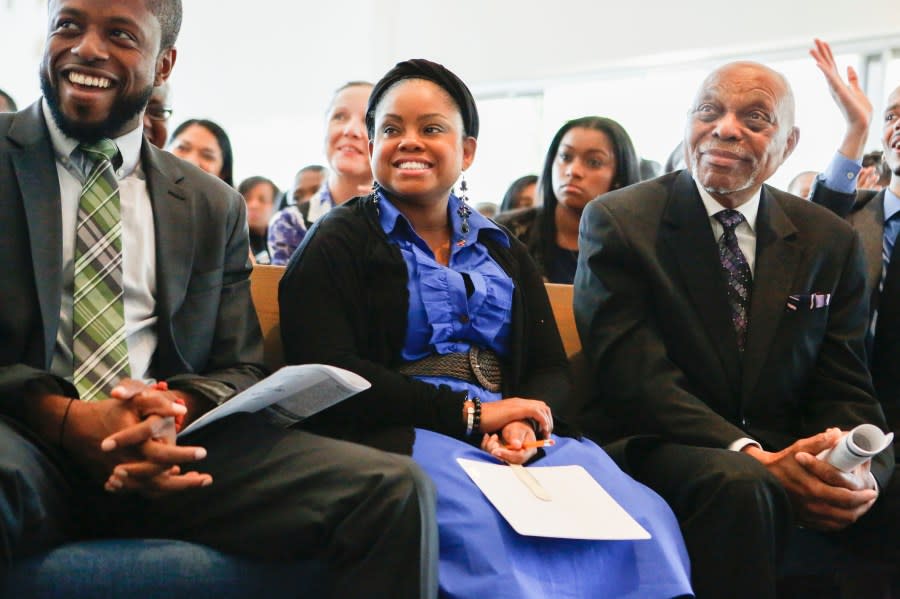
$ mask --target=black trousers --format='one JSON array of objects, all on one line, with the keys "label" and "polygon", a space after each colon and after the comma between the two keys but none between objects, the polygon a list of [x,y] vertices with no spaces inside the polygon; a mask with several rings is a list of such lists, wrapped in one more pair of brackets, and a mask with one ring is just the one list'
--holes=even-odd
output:
[{"label": "black trousers", "polygon": [[435,495],[431,482],[409,458],[270,424],[259,414],[236,414],[191,435],[184,443],[205,446],[209,456],[190,467],[213,475],[214,483],[208,487],[170,494],[157,500],[105,493],[97,482],[88,480],[74,464],[11,422],[0,421],[0,564],[53,547],[69,540],[96,537],[150,537],[179,539],[204,544],[229,553],[267,560],[326,559],[334,570],[333,597],[412,598],[437,596],[437,530],[434,514]]},{"label": "black trousers", "polygon": [[[743,453],[720,449],[689,446],[638,438],[610,449],[611,453],[633,477],[652,488],[668,502],[679,520],[691,560],[693,588],[698,599],[763,599],[776,597],[776,583],[785,548],[795,525],[790,499],[778,480],[755,459]],[[900,544],[900,513],[898,509],[898,477],[894,476],[869,513],[844,531],[828,534],[852,555],[859,557],[862,563],[875,558],[897,565],[897,549]]]}]

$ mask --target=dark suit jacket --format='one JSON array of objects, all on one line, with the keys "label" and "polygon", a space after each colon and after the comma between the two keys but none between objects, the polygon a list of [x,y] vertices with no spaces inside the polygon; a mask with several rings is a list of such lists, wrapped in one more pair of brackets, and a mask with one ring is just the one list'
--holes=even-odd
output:
[{"label": "dark suit jacket", "polygon": [[[763,188],[756,228],[757,248],[747,345],[743,356],[739,353],[727,303],[726,288],[709,219],[689,172],[682,171],[604,195],[587,206],[581,221],[581,243],[574,304],[578,328],[593,375],[594,393],[582,410],[581,426],[606,440],[647,434],[689,445],[723,448],[745,435],[759,441],[766,450],[780,450],[796,440],[836,426],[847,429],[867,421],[885,428],[884,418],[873,391],[864,356],[867,299],[861,245],[851,227],[825,210],[767,186]],[[787,310],[789,295],[831,294],[830,306],[820,309]],[[883,488],[894,465],[889,451],[878,456],[873,471]]]},{"label": "dark suit jacket", "polygon": [[869,296],[873,300],[877,299],[882,266],[882,244],[884,233],[884,191],[862,190],[849,194],[840,193],[829,189],[815,180],[810,199],[814,203],[825,207],[847,220],[858,233],[861,239],[866,267],[866,279]]},{"label": "dark suit jacket", "polygon": [[[878,397],[881,402],[889,424],[896,434],[900,434],[900,378],[895,362],[900,345],[900,262],[891,260],[883,290],[879,289],[882,271],[882,248],[884,233],[884,191],[862,190],[849,194],[840,193],[817,184],[812,191],[810,200],[828,208],[846,219],[861,237],[865,255],[867,288],[870,295],[869,315],[871,320],[877,311],[879,315],[876,330],[869,327],[868,332],[874,335],[874,339],[869,339],[868,348],[874,351],[869,354],[869,361]],[[900,446],[895,445],[895,451],[900,451]]]},{"label": "dark suit jacket", "polygon": [[[250,299],[247,229],[244,202],[234,190],[192,166],[144,141],[141,156],[153,210],[156,247],[157,286],[156,299],[158,347],[152,363],[153,375],[169,381],[171,387],[193,391],[220,403],[232,390],[245,388],[260,378],[264,371],[254,363],[262,362],[261,331]],[[19,113],[0,115],[0,265],[0,403],[0,412],[16,415],[20,408],[25,384],[40,384],[50,391],[76,396],[73,385],[49,374],[59,320],[62,279],[61,203],[54,153],[39,102]]]}]

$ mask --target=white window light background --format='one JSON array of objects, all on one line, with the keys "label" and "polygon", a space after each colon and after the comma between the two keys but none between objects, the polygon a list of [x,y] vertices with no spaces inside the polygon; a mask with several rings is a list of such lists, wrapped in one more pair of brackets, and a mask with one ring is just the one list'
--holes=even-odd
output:
[{"label": "white window light background", "polygon": [[[638,53],[624,63],[596,58],[601,63],[593,70],[578,72],[586,63],[582,56],[555,69],[541,63],[536,70],[546,79],[521,80],[526,68],[514,73],[521,81],[469,81],[479,103],[482,125],[477,158],[468,174],[471,200],[499,202],[508,185],[522,174],[539,173],[550,137],[568,119],[595,114],[616,119],[629,132],[640,156],[662,163],[683,135],[687,111],[698,84],[715,65],[737,58],[752,57],[783,72],[792,83],[797,103],[796,119],[801,131],[799,147],[769,182],[781,188],[799,171],[824,169],[844,135],[844,122],[808,52],[808,33],[798,33],[794,41],[747,48],[753,41],[745,36],[729,48],[713,35],[709,49],[667,51],[652,45],[647,50],[656,54],[643,60]],[[375,35],[365,23],[383,7],[379,2],[364,4],[351,24],[355,47],[380,49],[376,56],[354,54],[353,59],[322,51],[331,35],[316,28],[291,43],[289,53],[267,46],[268,40],[297,36],[293,23],[269,20],[264,38],[251,44],[235,44],[232,37],[208,37],[204,28],[209,2],[185,2],[186,24],[173,83],[176,112],[172,127],[189,117],[209,117],[222,123],[231,137],[235,153],[236,180],[260,173],[285,187],[299,167],[312,162],[323,162],[324,112],[332,90],[348,79],[375,78],[394,62],[390,44],[375,45]],[[826,22],[822,35],[831,40],[842,74],[849,63],[856,67],[875,109],[867,150],[880,148],[880,121],[886,95],[900,83],[900,39],[887,14],[881,26],[844,19]],[[14,58],[0,67],[0,84],[23,108],[38,96],[37,69],[46,28],[45,0],[0,0],[0,45]],[[244,56],[281,57],[254,63],[254,75],[275,74],[275,86],[247,76],[240,86],[221,78],[221,72],[231,72],[232,62]],[[306,21],[316,23],[328,16],[314,11]],[[774,32],[773,39],[791,40],[789,33]]]},{"label": "white window light background", "polygon": [[623,126],[631,138],[638,156],[664,164],[670,153],[683,137],[688,108],[699,84],[706,74],[700,69],[671,69],[655,70],[633,75],[625,75],[587,83],[555,86],[547,89],[545,100],[548,119],[544,124],[546,143],[565,121],[584,116],[600,116],[613,119]]},{"label": "white window light background", "polygon": [[[519,176],[530,173],[539,174],[547,147],[554,133],[567,120],[592,115],[609,117],[619,122],[629,134],[640,157],[654,160],[662,166],[677,143],[683,139],[688,112],[697,89],[714,64],[698,66],[669,66],[664,68],[642,69],[561,82],[545,82],[541,91],[521,96],[492,94],[478,100],[482,129],[476,161],[468,174],[472,202],[487,201],[499,202],[508,185]],[[823,76],[804,49],[791,53],[798,58],[761,61],[785,75],[794,90],[796,106],[796,124],[800,129],[800,141],[793,153],[768,183],[783,190],[796,173],[806,170],[823,171],[837,149],[845,132],[844,120],[830,93]],[[881,81],[900,83],[900,58],[893,58],[882,76],[870,63],[867,71],[862,53],[836,53],[836,60],[841,73],[851,64],[858,71],[876,106],[876,119],[884,98],[876,100],[875,94],[882,96],[894,88],[888,83],[885,93],[880,93]],[[867,151],[879,147],[878,134],[874,125]],[[883,64],[882,60],[875,60],[876,69]]]},{"label": "white window light background", "polygon": [[[884,80],[885,84],[879,97],[879,103],[876,105],[882,109],[876,112],[876,124],[880,121],[883,113],[884,105],[887,95],[900,86],[900,49],[896,49],[892,52],[885,52],[887,66],[886,67]],[[874,126],[876,140],[880,140],[880,126]]]},{"label": "white window light background", "polygon": [[[799,142],[795,150],[768,183],[784,190],[795,175],[805,170],[820,171],[824,170],[835,153],[847,129],[842,114],[830,94],[828,84],[810,56],[795,59],[767,63],[783,74],[791,84],[796,102],[796,125],[800,130]],[[863,76],[861,56],[857,54],[837,53],[835,59],[839,70],[845,79],[847,66],[851,65]]]},{"label": "white window light background", "polygon": [[468,193],[470,204],[474,206],[481,202],[491,202],[499,205],[507,188],[515,179],[528,174],[539,175],[546,146],[548,142],[541,133],[543,98],[539,95],[519,96],[477,100],[480,122],[480,129],[475,161],[465,175],[469,189]]}]

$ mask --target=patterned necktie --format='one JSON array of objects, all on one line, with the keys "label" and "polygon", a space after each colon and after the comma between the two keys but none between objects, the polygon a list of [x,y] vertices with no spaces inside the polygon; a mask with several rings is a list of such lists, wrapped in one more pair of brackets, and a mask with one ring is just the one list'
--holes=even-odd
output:
[{"label": "patterned necktie", "polygon": [[107,398],[111,390],[120,378],[130,376],[125,329],[122,271],[122,230],[119,191],[111,161],[119,152],[112,140],[105,139],[93,144],[78,146],[92,166],[80,194],[76,233],[73,309],[73,333],[74,383],[82,400],[88,401]]},{"label": "patterned necktie", "polygon": [[718,245],[720,261],[728,283],[728,298],[731,310],[732,321],[737,337],[738,348],[742,353],[745,347],[749,316],[749,307],[752,288],[752,274],[747,261],[739,246],[735,232],[735,228],[745,220],[743,215],[735,210],[727,209],[712,215],[723,225],[724,231]]}]

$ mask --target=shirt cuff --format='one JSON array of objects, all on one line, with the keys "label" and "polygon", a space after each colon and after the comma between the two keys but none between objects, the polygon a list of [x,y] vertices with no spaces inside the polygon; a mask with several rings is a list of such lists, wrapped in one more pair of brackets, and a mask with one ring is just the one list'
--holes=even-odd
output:
[{"label": "shirt cuff", "polygon": [[728,450],[738,452],[742,451],[745,447],[749,445],[753,445],[760,449],[762,449],[761,445],[756,441],[750,438],[744,437],[733,442],[728,446]]},{"label": "shirt cuff", "polygon": [[842,193],[853,193],[856,188],[857,177],[862,167],[861,163],[843,156],[840,152],[836,152],[828,166],[823,172],[818,175],[817,179],[829,189]]}]

